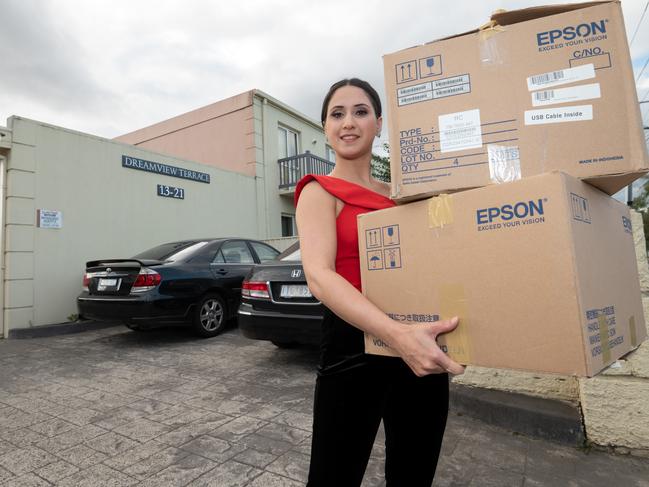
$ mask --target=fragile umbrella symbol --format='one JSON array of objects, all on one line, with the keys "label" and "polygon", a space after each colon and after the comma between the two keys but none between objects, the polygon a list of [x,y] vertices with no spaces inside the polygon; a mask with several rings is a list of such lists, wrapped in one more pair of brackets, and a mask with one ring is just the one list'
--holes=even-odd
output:
[{"label": "fragile umbrella symbol", "polygon": [[379,257],[375,255],[370,258],[370,260],[372,264],[372,268],[375,268],[380,260],[381,260],[380,257]]}]

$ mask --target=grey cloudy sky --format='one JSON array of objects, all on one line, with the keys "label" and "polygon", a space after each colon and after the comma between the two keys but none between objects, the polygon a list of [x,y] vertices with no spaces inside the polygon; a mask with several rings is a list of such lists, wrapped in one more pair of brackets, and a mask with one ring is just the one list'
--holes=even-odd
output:
[{"label": "grey cloudy sky", "polygon": [[[251,0],[229,1],[207,0],[109,0],[1,0],[0,15],[0,126],[13,114],[101,136],[113,137],[253,88],[260,89],[317,120],[321,98],[330,84],[342,77],[355,75],[371,81],[383,95],[383,54],[477,27],[488,19],[491,12],[499,8],[516,9],[545,3],[517,0],[448,1],[418,0],[389,1],[373,0]],[[630,49],[637,75],[649,56],[649,15],[648,11]],[[623,5],[628,35],[630,39],[646,6],[647,0],[624,0]],[[640,98],[649,93],[649,66],[637,85]],[[649,104],[644,104],[645,124],[649,118]]]}]

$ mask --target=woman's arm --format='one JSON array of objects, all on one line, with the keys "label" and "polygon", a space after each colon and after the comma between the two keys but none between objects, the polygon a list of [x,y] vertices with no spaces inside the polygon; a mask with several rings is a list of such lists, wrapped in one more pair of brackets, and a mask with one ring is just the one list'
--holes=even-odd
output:
[{"label": "woman's arm", "polygon": [[402,358],[418,376],[449,371],[454,374],[461,374],[465,369],[449,358],[437,345],[436,337],[455,328],[458,322],[457,318],[432,324],[406,325],[393,320],[361,294],[357,289],[335,271],[336,245],[336,199],[316,183],[309,183],[303,188],[296,213],[297,224],[299,229],[302,262],[309,287],[312,293],[339,317],[358,328],[375,336],[388,343]]}]

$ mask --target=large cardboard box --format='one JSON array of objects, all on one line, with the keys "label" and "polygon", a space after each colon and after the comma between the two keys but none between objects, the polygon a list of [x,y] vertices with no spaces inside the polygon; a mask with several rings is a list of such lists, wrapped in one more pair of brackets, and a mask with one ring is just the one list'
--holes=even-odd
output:
[{"label": "large cardboard box", "polygon": [[564,171],[612,194],[647,172],[649,166],[631,63],[620,4],[614,1],[540,7],[494,14],[491,23],[478,30],[385,55],[384,60],[391,155],[392,198],[399,202],[421,199],[426,196],[510,181],[554,170]]},{"label": "large cardboard box", "polygon": [[[449,355],[459,363],[591,377],[647,338],[629,212],[626,206],[591,186],[563,173],[555,172],[511,182],[432,198],[362,215],[358,218],[363,293],[380,308],[397,321],[410,324],[430,323],[455,316],[460,316],[459,328],[438,339]],[[371,336],[366,336],[366,353],[393,355],[388,345]]]}]

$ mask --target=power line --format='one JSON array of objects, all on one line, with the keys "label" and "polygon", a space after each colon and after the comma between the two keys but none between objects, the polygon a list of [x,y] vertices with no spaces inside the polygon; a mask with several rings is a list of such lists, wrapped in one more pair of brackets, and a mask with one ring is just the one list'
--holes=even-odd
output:
[{"label": "power line", "polygon": [[647,98],[649,95],[649,88],[645,93],[644,97],[640,100],[640,103],[644,102]]},{"label": "power line", "polygon": [[630,42],[630,46],[632,45],[635,38],[639,30],[639,28],[646,13],[649,6],[649,0],[648,0],[646,4],[642,15],[637,25],[634,33]]},{"label": "power line", "polygon": [[638,82],[644,71],[649,63],[649,57],[648,57],[643,67],[638,75],[636,79],[636,83]]}]

